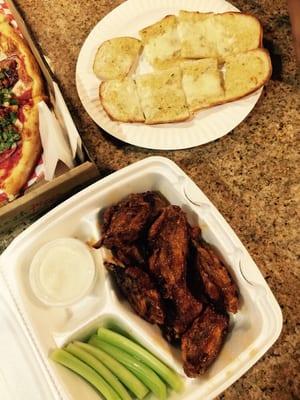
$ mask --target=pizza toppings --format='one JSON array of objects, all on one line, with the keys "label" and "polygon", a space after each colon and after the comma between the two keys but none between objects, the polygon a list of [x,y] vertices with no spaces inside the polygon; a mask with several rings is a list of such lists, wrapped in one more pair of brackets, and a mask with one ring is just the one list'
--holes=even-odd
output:
[{"label": "pizza toppings", "polygon": [[17,118],[17,114],[9,109],[1,107],[0,110],[0,153],[10,149],[20,140],[20,136],[18,131],[15,125]]},{"label": "pizza toppings", "polygon": [[17,68],[18,66],[17,62],[13,59],[5,59],[0,62],[0,89],[8,89],[13,87],[17,82],[19,78],[18,76],[18,72]]}]

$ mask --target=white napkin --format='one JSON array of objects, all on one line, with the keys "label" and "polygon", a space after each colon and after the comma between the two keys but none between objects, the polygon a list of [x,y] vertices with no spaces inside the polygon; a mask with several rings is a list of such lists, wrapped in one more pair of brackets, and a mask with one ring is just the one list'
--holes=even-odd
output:
[{"label": "white napkin", "polygon": [[39,123],[40,133],[43,150],[43,158],[45,179],[49,180],[53,179],[58,161],[62,161],[70,169],[74,167],[74,161],[68,140],[59,123],[44,101],[42,101],[38,104],[39,114]]},{"label": "white napkin", "polygon": [[82,142],[76,127],[64,100],[61,92],[56,82],[53,82],[54,89],[55,95],[55,111],[56,115],[60,122],[65,128],[68,136],[71,148],[73,159],[76,155],[77,154],[80,160],[84,162],[84,157],[82,149]]}]

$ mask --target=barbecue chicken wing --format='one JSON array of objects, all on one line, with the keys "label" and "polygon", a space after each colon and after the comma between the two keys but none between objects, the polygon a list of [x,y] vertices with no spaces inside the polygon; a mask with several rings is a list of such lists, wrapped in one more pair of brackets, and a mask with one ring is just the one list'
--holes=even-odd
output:
[{"label": "barbecue chicken wing", "polygon": [[182,355],[184,362],[183,367],[187,376],[192,377],[196,377],[200,374],[205,373],[208,368],[216,358],[220,351],[228,331],[229,316],[217,313],[212,307],[208,306],[205,310],[193,323],[191,327],[182,337],[181,347],[182,351]]},{"label": "barbecue chicken wing", "polygon": [[188,224],[184,213],[178,206],[167,206],[149,229],[148,240],[150,247],[149,270],[158,280],[163,297],[167,300],[167,318],[165,326],[162,329],[166,338],[171,342],[178,340],[188,328],[196,317],[201,313],[202,308],[202,304],[192,296],[187,287],[186,282],[186,264],[189,241],[188,228]]},{"label": "barbecue chicken wing", "polygon": [[118,286],[123,293],[130,304],[136,312],[140,316],[147,321],[153,324],[163,325],[165,318],[164,306],[159,292],[156,288],[154,283],[148,274],[139,268],[135,267],[128,267],[126,268],[107,263],[105,263],[107,269],[113,274]]},{"label": "barbecue chicken wing", "polygon": [[151,226],[148,235],[148,241],[150,249],[149,268],[150,272],[158,279],[165,298],[173,298],[173,288],[185,286],[186,282],[186,263],[189,241],[187,220],[182,210],[177,206],[170,205],[164,209],[160,215]]},{"label": "barbecue chicken wing", "polygon": [[106,209],[103,214],[102,233],[102,238],[100,243],[95,247],[100,247],[103,245],[111,250],[114,256],[125,265],[140,264],[145,263],[145,251],[143,243],[144,236],[148,227],[161,211],[165,207],[169,204],[165,198],[157,192],[146,192],[144,193],[132,194],[127,197],[118,203]]},{"label": "barbecue chicken wing", "polygon": [[166,320],[164,326],[162,327],[162,331],[165,337],[168,341],[172,343],[176,342],[180,339],[182,335],[191,325],[195,318],[199,316],[203,308],[202,303],[195,299],[189,292],[186,288],[178,288],[173,292],[174,296],[173,300],[166,301]]},{"label": "barbecue chicken wing", "polygon": [[194,273],[198,273],[202,281],[199,286],[203,288],[205,293],[212,302],[217,306],[219,306],[229,312],[236,313],[239,307],[239,300],[238,289],[229,272],[224,264],[210,246],[201,239],[200,235],[197,235],[197,230],[193,229],[192,232],[192,242],[196,251],[196,256],[194,269]]}]

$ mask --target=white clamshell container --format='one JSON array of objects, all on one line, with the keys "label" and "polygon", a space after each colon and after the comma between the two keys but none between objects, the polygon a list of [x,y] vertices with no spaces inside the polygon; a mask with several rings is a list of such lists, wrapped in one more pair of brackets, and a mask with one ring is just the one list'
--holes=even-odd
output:
[{"label": "white clamshell container", "polygon": [[[99,399],[99,394],[75,374],[49,360],[48,355],[54,348],[62,346],[74,339],[82,339],[94,332],[100,326],[114,327],[127,333],[138,341],[167,364],[181,374],[186,387],[180,395],[170,391],[169,400],[185,400],[212,399],[223,391],[242,375],[263,355],[279,336],[282,326],[282,316],[280,308],[258,268],[236,235],[207,197],[176,164],[163,157],[150,157],[116,172],[85,189],[60,205],[36,222],[14,240],[0,257],[1,285],[6,289],[0,292],[0,316],[4,323],[0,331],[0,349],[2,345],[0,361],[0,382],[8,393],[13,392],[17,386],[29,380],[23,380],[14,374],[14,365],[18,363],[35,384],[26,387],[31,393],[26,399],[53,399],[94,400]],[[103,265],[104,250],[91,250],[97,269],[97,279],[93,291],[75,304],[67,307],[50,307],[39,302],[32,292],[29,279],[29,269],[32,258],[40,247],[49,241],[63,237],[77,238],[86,243],[96,242],[101,236],[98,224],[99,214],[104,208],[120,200],[130,193],[142,192],[148,190],[158,190],[173,204],[179,205],[187,213],[189,221],[200,226],[205,240],[213,245],[229,268],[239,287],[241,295],[241,307],[238,313],[231,317],[231,329],[221,353],[206,374],[196,379],[189,379],[183,374],[180,352],[168,344],[162,337],[159,329],[138,317],[118,292]],[[24,399],[20,387],[12,399]]]}]

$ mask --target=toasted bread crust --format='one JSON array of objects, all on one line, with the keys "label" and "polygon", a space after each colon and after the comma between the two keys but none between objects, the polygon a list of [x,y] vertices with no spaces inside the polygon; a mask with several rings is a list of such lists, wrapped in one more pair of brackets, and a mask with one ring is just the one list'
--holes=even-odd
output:
[{"label": "toasted bread crust", "polygon": [[179,117],[175,119],[166,120],[162,122],[157,120],[152,120],[145,121],[145,124],[148,125],[153,125],[164,124],[178,122],[182,122],[187,120],[190,119],[191,115],[189,114],[190,115]]},{"label": "toasted bread crust", "polygon": [[154,36],[157,36],[161,34],[161,30],[163,26],[163,28],[172,27],[176,27],[177,25],[177,19],[175,15],[167,15],[159,21],[140,30],[139,33],[141,37],[143,42],[146,43]]}]

